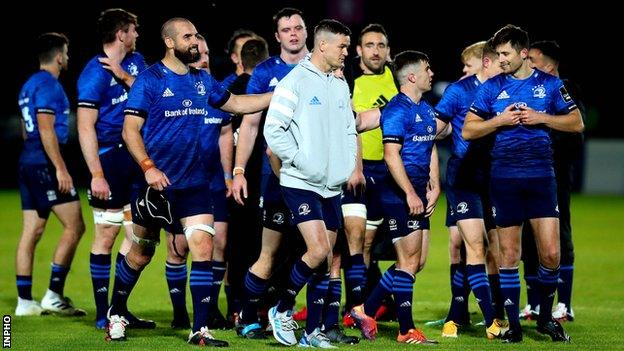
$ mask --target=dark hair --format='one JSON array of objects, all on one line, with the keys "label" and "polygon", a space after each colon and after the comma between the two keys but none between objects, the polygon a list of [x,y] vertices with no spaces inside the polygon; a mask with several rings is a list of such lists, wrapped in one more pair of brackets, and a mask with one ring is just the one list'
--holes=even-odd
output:
[{"label": "dark hair", "polygon": [[483,51],[482,56],[485,57],[493,58],[497,58],[498,55],[493,44],[493,38],[489,38],[491,39],[488,39],[483,47]]},{"label": "dark hair", "polygon": [[319,32],[329,32],[335,34],[340,34],[350,36],[351,32],[349,28],[340,22],[336,20],[330,19],[324,19],[317,24],[314,30],[315,37]]},{"label": "dark hair", "polygon": [[383,34],[386,38],[386,40],[388,40],[388,36],[386,31],[382,24],[372,23],[363,28],[359,35],[358,40],[358,45],[362,45],[362,39],[364,35],[370,32],[378,33]]},{"label": "dark hair", "polygon": [[494,48],[507,43],[510,43],[513,48],[518,52],[525,48],[528,49],[529,47],[529,37],[527,32],[516,26],[509,24],[502,28],[497,31],[494,35],[492,45],[493,43]]},{"label": "dark hair", "polygon": [[272,18],[274,23],[275,30],[277,33],[278,29],[278,21],[282,18],[284,17],[289,18],[293,16],[294,15],[298,15],[303,18],[303,13],[302,11],[295,8],[288,7],[284,8],[283,8],[276,13]]},{"label": "dark hair", "polygon": [[405,80],[407,76],[404,70],[407,66],[420,64],[423,62],[429,62],[429,59],[427,55],[423,53],[418,51],[408,50],[409,51],[404,51],[396,55],[394,59],[393,64],[395,68],[395,82],[398,86],[402,85]]},{"label": "dark hair", "polygon": [[58,53],[63,51],[63,47],[69,44],[69,40],[64,34],[53,32],[49,32],[41,35],[37,38],[36,43],[37,55],[40,63],[42,64],[51,62]]},{"label": "dark hair", "polygon": [[250,30],[244,29],[236,29],[230,38],[227,45],[228,54],[232,54],[234,51],[236,45],[236,41],[241,38],[252,38],[257,37],[256,33]]},{"label": "dark hair", "polygon": [[412,50],[408,50],[400,53],[396,55],[393,62],[395,67],[396,71],[402,70],[405,66],[413,64],[418,64],[422,62],[429,62],[429,59],[427,55],[421,52]]},{"label": "dark hair", "polygon": [[98,20],[98,33],[99,33],[103,44],[114,42],[116,39],[116,34],[118,30],[128,31],[130,25],[133,24],[138,27],[137,16],[121,8],[113,8],[102,11]]},{"label": "dark hair", "polygon": [[266,41],[262,38],[256,38],[248,40],[242,47],[241,50],[241,54],[242,64],[245,69],[253,68],[259,63],[265,60],[269,56],[268,51],[268,46]]},{"label": "dark hair", "polygon": [[538,41],[530,45],[530,49],[537,49],[541,51],[543,55],[548,57],[557,63],[559,63],[561,58],[561,50],[557,42],[549,40],[543,41]]}]

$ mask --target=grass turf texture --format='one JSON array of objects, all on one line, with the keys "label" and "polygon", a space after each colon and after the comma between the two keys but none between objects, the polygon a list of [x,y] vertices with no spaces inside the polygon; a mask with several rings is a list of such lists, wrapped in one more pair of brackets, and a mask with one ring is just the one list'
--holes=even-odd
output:
[{"label": "grass turf texture", "polygon": [[[624,225],[624,198],[604,196],[575,196],[572,201],[573,234],[576,251],[573,304],[577,320],[563,325],[573,339],[570,345],[554,344],[536,332],[534,322],[524,323],[525,337],[523,344],[511,346],[501,345],[499,341],[487,341],[483,328],[475,327],[461,331],[458,339],[440,338],[440,328],[423,327],[424,322],[445,317],[450,297],[446,230],[444,226],[444,199],[440,200],[432,221],[431,247],[425,270],[418,274],[415,285],[413,311],[416,324],[429,337],[441,341],[438,346],[427,346],[439,350],[476,350],[509,348],[527,350],[578,349],[623,349],[621,338],[624,332],[624,273],[624,239],[621,232]],[[86,197],[82,193],[83,213],[88,228],[81,242],[69,274],[65,291],[78,307],[85,308],[89,314],[85,317],[71,318],[50,315],[39,317],[12,317],[12,348],[19,350],[122,350],[191,349],[197,347],[185,344],[189,331],[174,331],[169,328],[171,309],[164,273],[165,245],[160,245],[152,262],[145,270],[129,301],[130,308],[138,316],[155,320],[159,326],[154,330],[129,330],[128,341],[120,343],[108,343],[104,341],[104,332],[94,329],[94,307],[88,260],[93,228],[91,212],[86,203]],[[21,215],[19,193],[14,190],[2,190],[0,194],[0,232],[3,238],[0,242],[0,310],[3,315],[13,315],[16,302],[14,255],[21,228]],[[37,248],[34,265],[33,296],[40,300],[48,286],[51,258],[62,227],[52,215],[45,232]],[[363,341],[357,346],[339,346],[345,349],[372,350],[387,350],[421,348],[426,346],[402,345],[395,342],[397,327],[396,323],[380,323],[380,335],[375,342]],[[234,331],[215,331],[217,338],[230,341],[230,348],[242,350],[281,347],[272,337],[266,341],[248,341],[237,337]],[[477,305],[471,297],[472,322],[477,323],[481,318]],[[221,311],[225,310],[225,298],[222,292],[220,301]],[[305,302],[303,292],[298,299],[298,307]],[[188,291],[187,309],[191,312],[191,300]],[[353,330],[347,334],[359,336],[359,331]],[[390,262],[383,262],[383,270]],[[522,304],[526,302],[523,291]]]}]

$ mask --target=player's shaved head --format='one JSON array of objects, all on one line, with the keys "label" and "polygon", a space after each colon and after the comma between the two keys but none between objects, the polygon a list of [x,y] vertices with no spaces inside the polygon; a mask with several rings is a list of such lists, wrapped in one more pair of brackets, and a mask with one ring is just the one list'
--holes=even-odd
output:
[{"label": "player's shaved head", "polygon": [[161,28],[161,37],[163,40],[168,37],[171,38],[175,38],[175,37],[177,33],[177,24],[185,22],[187,23],[191,23],[189,19],[179,17],[175,17],[170,19],[163,24]]}]

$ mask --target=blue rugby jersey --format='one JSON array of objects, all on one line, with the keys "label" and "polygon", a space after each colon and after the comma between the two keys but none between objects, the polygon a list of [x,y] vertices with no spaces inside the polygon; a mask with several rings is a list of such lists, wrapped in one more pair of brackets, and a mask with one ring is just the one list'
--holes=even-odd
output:
[{"label": "blue rugby jersey", "polygon": [[[506,107],[512,104],[519,107],[527,106],[539,112],[555,115],[567,114],[576,109],[576,105],[559,78],[535,69],[530,76],[522,80],[516,79],[507,74],[502,74],[488,80],[478,92],[470,110],[482,118],[487,120],[503,112]],[[510,178],[543,177],[554,176],[549,128],[543,125],[528,126],[518,125],[499,128],[496,133],[492,154],[491,178]]]},{"label": "blue rugby jersey", "polygon": [[433,108],[425,101],[421,99],[419,103],[415,103],[405,94],[399,93],[388,102],[381,115],[381,125],[384,143],[397,143],[402,144],[401,153],[401,158],[408,176],[413,184],[423,184],[429,180],[430,160],[436,134],[436,114]]},{"label": "blue rugby jersey", "polygon": [[435,109],[438,114],[438,118],[445,122],[450,123],[452,127],[452,132],[451,136],[453,145],[452,150],[452,154],[456,157],[461,159],[465,156],[471,143],[463,138],[461,135],[465,118],[474,99],[478,90],[482,84],[475,75],[473,75],[457,81],[449,85],[446,89],[442,97],[436,106]]},{"label": "blue rugby jersey", "polygon": [[223,167],[221,163],[219,145],[218,143],[222,127],[231,123],[232,118],[230,114],[224,111],[208,106],[207,110],[207,114],[204,118],[200,135],[200,147],[202,156],[205,164],[212,176],[210,186],[212,191],[222,190],[225,189],[225,184]]},{"label": "blue rugby jersey", "polygon": [[232,73],[227,76],[221,81],[221,85],[227,89],[229,89],[231,84],[236,80],[238,76],[237,77],[236,73]]},{"label": "blue rugby jersey", "polygon": [[[80,74],[77,85],[78,91],[78,107],[98,109],[98,118],[95,125],[100,153],[108,149],[112,146],[123,142],[122,135],[125,105],[128,98],[128,88],[109,71],[104,68],[102,63],[97,58],[106,57],[102,52],[90,60]],[[135,52],[126,55],[120,65],[126,72],[135,77],[141,72],[147,68],[142,54]]]},{"label": "blue rugby jersey", "polygon": [[69,101],[63,88],[57,79],[50,73],[44,70],[40,70],[32,75],[23,86],[19,94],[18,101],[24,123],[26,134],[26,138],[24,142],[24,147],[20,156],[19,162],[23,164],[48,164],[48,159],[42,144],[38,128],[37,117],[37,113],[45,113],[55,115],[55,119],[54,128],[59,144],[64,144],[68,141],[69,123]]},{"label": "blue rugby jersey", "polygon": [[145,118],[142,134],[147,153],[154,162],[157,168],[164,172],[171,182],[171,189],[182,189],[209,182],[207,171],[201,155],[200,134],[204,120],[208,115],[208,105],[219,108],[229,100],[230,93],[225,89],[207,72],[191,68],[186,74],[180,75],[173,72],[159,61],[140,74],[131,88],[125,112],[127,114]]},{"label": "blue rugby jersey", "polygon": [[[270,57],[256,66],[248,83],[246,93],[249,94],[261,94],[269,92],[273,92],[278,82],[284,78],[297,64],[289,64],[283,61],[279,55]],[[262,174],[272,174],[272,172],[268,157],[264,152],[263,157]],[[262,133],[264,121],[266,117],[266,111],[263,111],[262,118],[259,129],[259,133]],[[266,141],[264,144],[266,150]]]},{"label": "blue rugby jersey", "polygon": [[[465,181],[478,180],[483,180],[485,175],[489,173],[489,164],[491,145],[491,137],[487,137],[476,140],[470,141],[465,140],[461,135],[466,115],[475,98],[477,91],[481,88],[482,84],[475,74],[463,79],[458,80],[447,87],[442,97],[435,108],[439,119],[451,124],[452,128],[452,154],[447,165],[447,173],[446,177],[449,184],[453,184],[458,176],[463,178],[468,177],[471,179],[461,179]],[[468,170],[466,173],[460,170]]]}]

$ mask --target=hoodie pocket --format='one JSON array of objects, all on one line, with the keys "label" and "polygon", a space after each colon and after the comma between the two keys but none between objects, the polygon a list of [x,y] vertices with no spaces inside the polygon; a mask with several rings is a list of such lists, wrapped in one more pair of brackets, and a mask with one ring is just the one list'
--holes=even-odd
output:
[{"label": "hoodie pocket", "polygon": [[318,170],[312,162],[310,162],[302,150],[299,150],[293,160],[292,164],[297,171],[302,175],[301,179],[314,184],[321,184],[324,178],[324,174]]}]

